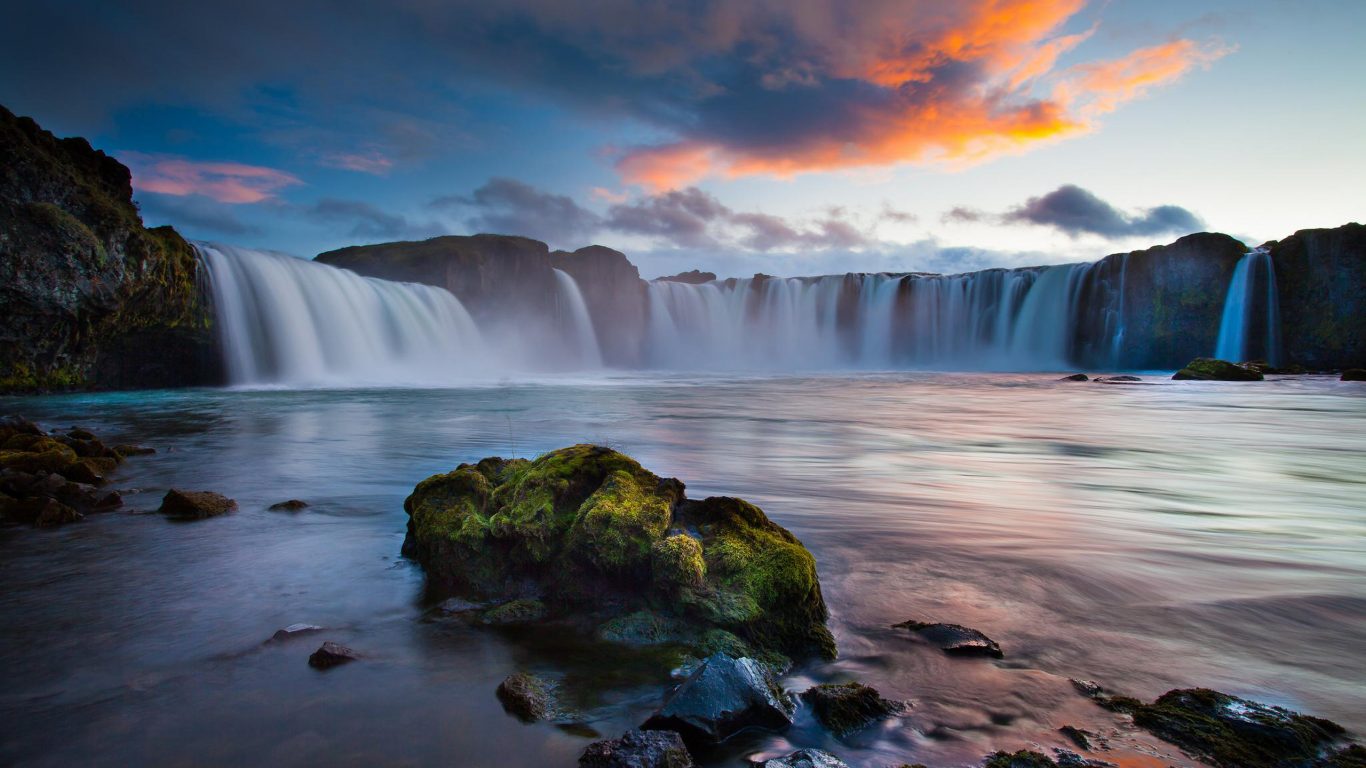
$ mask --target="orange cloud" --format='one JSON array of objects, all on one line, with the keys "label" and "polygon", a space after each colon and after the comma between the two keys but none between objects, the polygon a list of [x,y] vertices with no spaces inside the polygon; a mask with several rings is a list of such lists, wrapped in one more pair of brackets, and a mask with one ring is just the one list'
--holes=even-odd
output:
[{"label": "orange cloud", "polygon": [[1227,48],[1182,39],[1142,49],[1117,59],[1058,68],[1058,61],[1091,38],[1097,27],[1063,35],[1063,26],[1085,7],[1087,0],[964,0],[955,4],[908,4],[900,16],[882,16],[880,25],[861,27],[847,36],[822,66],[808,62],[802,79],[761,77],[760,82],[774,90],[809,94],[833,114],[778,111],[784,119],[808,119],[814,128],[794,131],[774,125],[782,140],[735,140],[728,131],[684,128],[678,141],[631,149],[618,157],[616,168],[625,182],[659,192],[708,178],[765,175],[785,177],[800,173],[908,163],[928,163],[959,167],[1093,130],[1098,117],[1230,52]]},{"label": "orange cloud", "polygon": [[119,157],[129,164],[133,175],[133,185],[137,190],[176,196],[200,195],[224,203],[242,204],[260,202],[274,197],[276,192],[286,187],[304,183],[300,179],[286,172],[266,167],[230,162],[201,162],[178,157],[123,152]]}]

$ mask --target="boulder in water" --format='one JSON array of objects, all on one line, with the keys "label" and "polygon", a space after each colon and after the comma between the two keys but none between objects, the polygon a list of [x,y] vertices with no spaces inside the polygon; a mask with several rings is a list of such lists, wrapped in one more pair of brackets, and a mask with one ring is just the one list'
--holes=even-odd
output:
[{"label": "boulder in water", "polygon": [[1366,381],[1366,369],[1356,368],[1344,370],[1340,378],[1341,381]]},{"label": "boulder in water", "polygon": [[882,698],[875,688],[855,682],[841,684],[826,684],[814,686],[802,694],[802,699],[811,706],[813,714],[820,723],[837,736],[845,736],[883,719],[899,713],[904,709],[904,704]]},{"label": "boulder in water", "polygon": [[35,424],[24,419],[11,417],[0,421],[0,517],[45,528],[79,520],[86,514],[110,510],[122,504],[122,499],[116,492],[101,494],[95,489],[115,470],[120,459],[88,431],[76,429],[67,434],[48,434]]},{"label": "boulder in water", "polygon": [[321,626],[304,623],[295,623],[276,631],[271,638],[271,642],[280,642],[290,640],[312,634],[324,630]]},{"label": "boulder in water", "polygon": [[908,629],[936,645],[949,655],[968,656],[984,656],[1003,659],[1003,653],[998,643],[977,630],[956,624],[920,622],[913,619],[893,625],[894,627]]},{"label": "boulder in water", "polygon": [[1059,379],[1059,381],[1086,382],[1090,380],[1090,377],[1084,373],[1076,373],[1071,375],[1065,376]]},{"label": "boulder in water", "polygon": [[310,666],[319,669],[326,669],[356,660],[360,658],[359,654],[350,648],[331,641],[325,641],[309,658],[308,662]]},{"label": "boulder in water", "polygon": [[[645,639],[653,632],[638,632],[642,616],[700,654],[705,640],[725,631],[758,653],[834,657],[834,642],[825,624],[827,613],[812,556],[795,537],[745,501],[731,498],[686,499],[681,481],[656,476],[629,457],[603,446],[579,445],[551,452],[532,461],[489,458],[422,481],[404,503],[410,519],[403,552],[422,564],[432,584],[446,593],[473,601],[511,600],[486,614],[485,619],[517,612],[519,621],[589,614],[622,640]],[[536,611],[521,611],[532,598],[541,607]],[[608,624],[611,620],[634,615],[636,619]]]},{"label": "boulder in water", "polygon": [[302,500],[296,499],[291,499],[270,505],[269,511],[288,511],[292,512],[299,511],[308,507],[308,503]]},{"label": "boulder in water", "polygon": [[183,491],[172,489],[165,495],[158,511],[172,519],[181,520],[199,520],[221,515],[234,511],[237,507],[235,500],[212,491]]},{"label": "boulder in water", "polygon": [[672,731],[654,731],[630,730],[618,738],[602,740],[589,745],[579,760],[579,768],[692,768],[694,763],[680,735]]},{"label": "boulder in water", "polygon": [[1249,367],[1213,358],[1196,358],[1174,374],[1172,378],[1176,380],[1254,381],[1260,381],[1264,379],[1263,373]]},{"label": "boulder in water", "polygon": [[504,679],[496,690],[496,695],[506,711],[524,722],[537,722],[548,718],[554,709],[555,702],[553,684],[535,675],[523,672],[517,672]]},{"label": "boulder in water", "polygon": [[751,728],[779,730],[791,724],[795,708],[789,696],[778,685],[767,668],[758,661],[748,658],[735,659],[720,653],[706,658],[699,668],[673,691],[662,706],[641,727],[648,730],[670,730],[679,732],[688,743],[709,744],[718,743],[740,731]]}]

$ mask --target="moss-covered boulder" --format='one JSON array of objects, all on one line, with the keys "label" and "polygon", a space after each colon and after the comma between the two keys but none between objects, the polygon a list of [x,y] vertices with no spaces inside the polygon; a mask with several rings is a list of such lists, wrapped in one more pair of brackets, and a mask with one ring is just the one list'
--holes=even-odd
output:
[{"label": "moss-covered boulder", "polygon": [[0,418],[0,520],[44,527],[51,527],[81,520],[86,514],[111,510],[123,504],[118,492],[105,492],[98,489],[123,459],[115,450],[107,447],[94,434],[82,429],[74,429],[64,434],[56,431],[48,433],[33,423],[18,417]]},{"label": "moss-covered boulder", "polygon": [[812,709],[812,713],[821,724],[837,736],[846,736],[878,721],[900,713],[905,708],[903,703],[884,699],[875,688],[855,682],[840,684],[825,684],[814,686],[802,694],[802,698]]},{"label": "moss-covered boulder", "polygon": [[423,564],[433,586],[446,593],[477,600],[538,599],[550,617],[587,616],[604,625],[603,633],[627,638],[638,630],[652,636],[665,634],[697,647],[723,630],[756,650],[796,656],[835,656],[834,642],[825,624],[827,613],[812,556],[792,534],[769,520],[759,508],[734,498],[686,499],[681,481],[656,476],[628,456],[601,446],[577,445],[548,453],[534,460],[489,458],[422,481],[404,503],[410,519],[403,553]]},{"label": "moss-covered boulder", "polygon": [[1171,377],[1176,380],[1252,381],[1260,381],[1264,379],[1264,375],[1259,371],[1251,367],[1212,358],[1196,358]]}]

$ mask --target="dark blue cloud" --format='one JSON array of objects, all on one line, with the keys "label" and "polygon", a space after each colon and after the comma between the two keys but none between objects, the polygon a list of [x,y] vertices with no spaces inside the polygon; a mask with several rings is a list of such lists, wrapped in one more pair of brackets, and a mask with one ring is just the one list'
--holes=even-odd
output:
[{"label": "dark blue cloud", "polygon": [[[1023,223],[1053,227],[1069,235],[1093,234],[1111,238],[1173,234],[1186,234],[1201,230],[1205,223],[1191,211],[1175,205],[1162,205],[1132,214],[1125,213],[1081,187],[1069,184],[1038,197],[1031,198],[1022,205],[1004,214],[1001,218],[1008,223]],[[959,220],[971,220],[979,213],[963,209],[955,209],[946,216]]]}]

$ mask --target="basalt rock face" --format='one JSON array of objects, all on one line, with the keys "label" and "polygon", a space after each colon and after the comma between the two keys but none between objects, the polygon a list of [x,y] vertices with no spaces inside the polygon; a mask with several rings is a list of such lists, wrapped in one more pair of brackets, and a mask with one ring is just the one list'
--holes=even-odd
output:
[{"label": "basalt rock face", "polygon": [[0,106],[0,319],[0,391],[179,386],[216,383],[223,379],[208,297],[201,284],[199,263],[192,247],[170,227],[145,229],[133,201],[129,169],[79,138],[58,139],[28,118],[17,117]]},{"label": "basalt rock face", "polygon": [[612,366],[631,367],[639,364],[641,351],[645,342],[647,307],[646,283],[641,279],[638,270],[623,253],[600,245],[592,245],[572,252],[558,251],[551,253],[551,265],[572,275],[583,294],[599,339],[605,363]]},{"label": "basalt rock face", "polygon": [[1270,250],[1279,295],[1283,345],[1289,361],[1313,369],[1366,367],[1366,226],[1353,223],[1332,229],[1303,230],[1272,245]]}]

